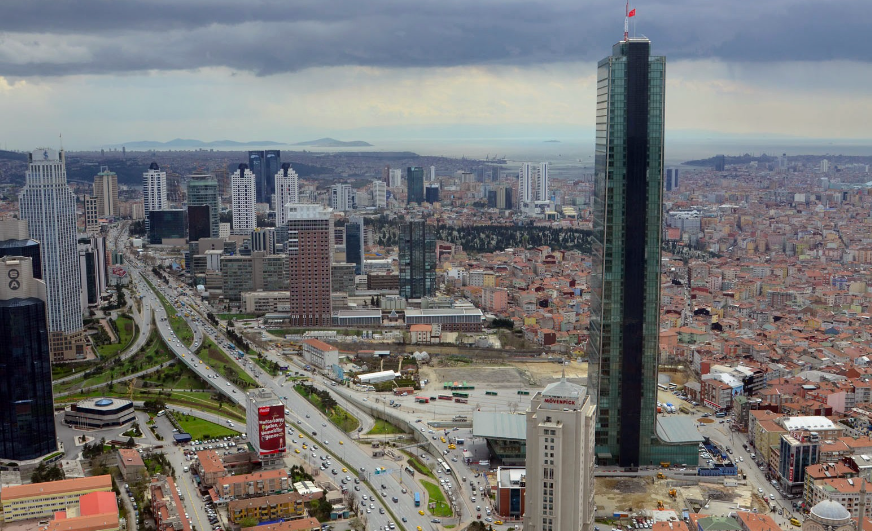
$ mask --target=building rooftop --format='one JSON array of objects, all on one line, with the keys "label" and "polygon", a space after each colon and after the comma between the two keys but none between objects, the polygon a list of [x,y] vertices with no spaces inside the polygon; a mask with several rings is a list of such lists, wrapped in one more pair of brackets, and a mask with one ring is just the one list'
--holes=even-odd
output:
[{"label": "building rooftop", "polygon": [[0,499],[4,502],[17,499],[46,496],[60,495],[71,492],[100,489],[111,489],[112,485],[111,475],[102,475],[100,476],[70,479],[44,483],[31,484],[12,486],[7,486],[0,491]]},{"label": "building rooftop", "polygon": [[668,444],[699,443],[704,441],[695,425],[695,421],[691,417],[681,416],[671,416],[657,415],[656,432],[659,439]]},{"label": "building rooftop", "polygon": [[130,449],[118,449],[119,457],[125,464],[125,466],[145,466],[140,454],[136,450]]},{"label": "building rooftop", "polygon": [[820,416],[796,416],[782,419],[782,422],[785,429],[789,431],[804,430],[832,430],[837,428],[832,421],[826,417]]},{"label": "building rooftop", "polygon": [[502,413],[492,413],[476,411],[473,415],[473,436],[498,439],[526,440],[526,419],[525,415]]},{"label": "building rooftop", "polygon": [[213,450],[205,450],[197,452],[197,455],[201,468],[204,474],[225,472],[225,468],[223,463],[217,452]]},{"label": "building rooftop", "polygon": [[338,349],[325,342],[318,339],[305,339],[303,343],[319,350],[325,351],[336,350]]}]

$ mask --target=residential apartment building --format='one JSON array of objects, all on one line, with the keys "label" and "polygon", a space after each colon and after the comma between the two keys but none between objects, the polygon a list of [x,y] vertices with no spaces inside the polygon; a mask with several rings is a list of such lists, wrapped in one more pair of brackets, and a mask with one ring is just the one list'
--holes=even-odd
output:
[{"label": "residential apartment building", "polygon": [[100,172],[95,176],[93,186],[93,196],[97,201],[97,211],[99,217],[114,217],[119,215],[118,179],[116,173],[109,171],[107,166],[102,166]]},{"label": "residential apartment building", "polygon": [[291,488],[286,469],[276,469],[274,470],[266,470],[242,475],[226,476],[218,480],[214,485],[220,498],[227,500],[248,498],[289,492]]},{"label": "residential apartment building", "polygon": [[320,369],[328,369],[339,363],[339,353],[337,348],[317,339],[305,339],[302,345],[304,358],[307,362]]},{"label": "residential apartment building", "polygon": [[59,511],[78,509],[81,496],[93,492],[112,492],[112,480],[110,474],[91,477],[70,479],[44,483],[6,486],[0,492],[0,504],[2,504],[3,519],[6,523],[23,520],[48,517]]},{"label": "residential apartment building", "polygon": [[191,521],[185,517],[186,512],[182,501],[176,490],[176,484],[171,476],[158,475],[152,478],[149,488],[151,496],[151,505],[154,518],[158,531],[191,531]]}]

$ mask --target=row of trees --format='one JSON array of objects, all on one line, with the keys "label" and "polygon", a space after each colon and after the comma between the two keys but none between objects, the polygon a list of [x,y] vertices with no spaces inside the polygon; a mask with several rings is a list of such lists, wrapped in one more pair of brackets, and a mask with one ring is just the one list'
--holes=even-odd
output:
[{"label": "row of trees", "polygon": [[37,466],[32,475],[31,478],[32,483],[38,483],[62,480],[65,479],[65,473],[61,467],[54,465],[48,465],[43,461]]}]

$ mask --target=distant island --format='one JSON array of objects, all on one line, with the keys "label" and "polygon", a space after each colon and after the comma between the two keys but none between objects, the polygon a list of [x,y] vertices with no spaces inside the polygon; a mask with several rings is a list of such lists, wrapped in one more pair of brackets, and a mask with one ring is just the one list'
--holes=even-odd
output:
[{"label": "distant island", "polygon": [[174,149],[199,148],[238,147],[238,148],[249,147],[278,146],[285,145],[284,143],[272,141],[261,141],[241,142],[229,140],[221,140],[206,142],[195,139],[182,139],[178,138],[167,142],[151,141],[136,141],[112,145],[105,147],[112,148],[124,148],[133,150],[138,149]]},{"label": "distant island", "polygon": [[364,141],[342,141],[331,138],[328,137],[310,141],[301,142],[293,144],[295,146],[320,147],[324,148],[325,147],[329,148],[334,147],[370,147],[373,145]]},{"label": "distant island", "polygon": [[561,143],[561,141],[552,139],[553,140],[547,140],[543,142],[545,143]]}]

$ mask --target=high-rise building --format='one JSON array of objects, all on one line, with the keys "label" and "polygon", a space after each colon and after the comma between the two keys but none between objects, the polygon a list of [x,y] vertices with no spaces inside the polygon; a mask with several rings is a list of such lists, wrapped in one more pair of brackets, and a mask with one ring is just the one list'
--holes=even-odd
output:
[{"label": "high-rise building", "polygon": [[407,203],[410,204],[415,203],[419,204],[423,203],[425,199],[424,192],[424,170],[420,167],[407,167]]},{"label": "high-rise building", "polygon": [[595,406],[584,387],[568,382],[564,379],[548,385],[542,392],[536,393],[526,414],[526,451],[527,461],[524,530],[553,531],[571,530],[592,531],[594,527],[594,458]]},{"label": "high-rise building", "polygon": [[512,201],[512,188],[508,186],[497,186],[495,189],[489,190],[487,196],[488,206],[491,208],[495,208],[503,210],[511,210],[513,206]]},{"label": "high-rise building", "polygon": [[725,171],[725,155],[715,155],[714,170],[720,172]]},{"label": "high-rise building", "polygon": [[372,205],[376,208],[386,208],[387,204],[387,186],[385,182],[375,180],[372,183],[371,191],[372,197]]},{"label": "high-rise building", "polygon": [[165,171],[161,171],[159,166],[156,162],[152,162],[149,167],[149,170],[143,173],[143,209],[146,232],[149,228],[149,212],[155,210],[163,210],[168,208],[167,191],[167,176]]},{"label": "high-rise building", "polygon": [[290,321],[293,326],[330,326],[332,322],[331,275],[333,240],[333,210],[320,205],[312,204],[288,204],[287,209],[288,240],[285,248],[289,258],[289,290],[290,294],[289,307]]},{"label": "high-rise building", "polygon": [[[261,150],[256,151],[248,151],[248,168],[254,175],[256,183],[256,202],[266,202],[269,198],[263,194],[269,189],[264,182],[265,176],[264,170],[265,162],[265,152]],[[232,186],[232,176],[231,178],[231,188]]]},{"label": "high-rise building", "polygon": [[245,163],[239,165],[237,170],[231,176],[232,200],[232,234],[239,235],[249,235],[256,227],[256,176]]},{"label": "high-rise building", "polygon": [[601,464],[617,464],[624,467],[650,465],[654,461],[687,462],[679,459],[654,459],[661,455],[656,432],[656,404],[660,301],[660,257],[664,128],[665,57],[650,56],[650,40],[634,37],[615,44],[612,55],[599,62],[597,90],[597,139],[595,157],[594,230],[592,304],[588,350],[590,362],[590,390],[597,404],[596,453]]},{"label": "high-rise building", "polygon": [[257,228],[250,234],[251,246],[252,252],[262,251],[269,255],[274,255],[276,252],[276,229],[271,227],[267,228]]},{"label": "high-rise building", "polygon": [[118,215],[118,207],[119,203],[118,192],[118,181],[116,173],[109,171],[108,166],[102,166],[100,172],[95,176],[93,186],[93,196],[97,201],[97,209],[99,217],[114,217]]},{"label": "high-rise building", "polygon": [[550,197],[550,189],[548,169],[548,162],[543,162],[538,165],[527,163],[523,163],[519,171],[519,202],[530,203],[538,201],[547,201]]},{"label": "high-rise building", "polygon": [[98,203],[97,199],[88,195],[83,195],[83,201],[85,217],[85,232],[96,232],[100,230],[100,226],[98,212]]},{"label": "high-rise building", "polygon": [[148,239],[150,244],[157,245],[164,244],[164,240],[185,240],[187,237],[187,211],[183,209],[166,209],[168,210],[150,211],[148,217]]},{"label": "high-rise building", "polygon": [[665,191],[670,192],[668,191],[672,191],[673,187],[673,169],[667,169],[666,172],[665,187]]},{"label": "high-rise building", "polygon": [[351,263],[355,265],[355,274],[363,274],[364,252],[364,218],[353,216],[349,220],[345,227],[346,262]]},{"label": "high-rise building", "polygon": [[[187,203],[188,207],[198,207],[205,206],[209,207],[208,216],[208,226],[209,234],[204,237],[219,238],[220,223],[220,211],[221,205],[220,201],[219,184],[217,180],[211,174],[195,174],[190,176],[187,186]],[[191,212],[189,208],[189,223],[199,223],[202,221],[199,217],[202,213],[202,209],[195,210],[198,219],[192,220],[190,216]],[[202,232],[198,229],[197,233],[189,236],[192,241],[196,241],[193,236],[199,236]]]},{"label": "high-rise building", "polygon": [[436,287],[436,243],[434,227],[421,220],[414,220],[408,222],[400,227],[399,246],[399,294],[406,299],[419,299],[426,296],[434,295]]},{"label": "high-rise building", "polygon": [[673,181],[672,185],[674,191],[679,189],[679,170],[680,169],[677,168],[673,169]]},{"label": "high-rise building", "polygon": [[106,260],[105,237],[92,236],[79,239],[77,245],[79,264],[79,271],[82,288],[80,297],[81,307],[86,308],[100,304],[102,295],[106,292],[108,271]]},{"label": "high-rise building", "polygon": [[356,209],[356,190],[350,185],[341,183],[331,186],[331,207],[336,211],[343,212]]},{"label": "high-rise building", "polygon": [[828,173],[829,171],[829,161],[826,159],[822,159],[820,163],[820,172],[823,173]]},{"label": "high-rise building", "polygon": [[290,163],[285,162],[281,164],[281,169],[274,175],[276,202],[275,208],[276,216],[276,227],[283,227],[287,222],[285,205],[299,202],[299,179],[297,174],[291,167]]},{"label": "high-rise building", "polygon": [[281,170],[282,166],[280,150],[265,150],[264,155],[263,180],[264,189],[261,198],[258,202],[265,203],[269,203],[273,200],[273,196],[276,192],[274,176]]},{"label": "high-rise building", "polygon": [[267,388],[257,388],[248,392],[248,398],[246,410],[246,426],[250,444],[254,451],[255,455],[265,466],[280,463],[286,451],[285,405],[273,391]]},{"label": "high-rise building", "polygon": [[399,188],[402,184],[402,169],[389,169],[389,179],[387,184],[391,188]]},{"label": "high-rise building", "polygon": [[436,170],[435,166],[430,166],[429,171],[429,181],[433,183],[436,179]]},{"label": "high-rise building", "polygon": [[47,318],[46,287],[42,281],[33,277],[33,265],[30,258],[7,256],[0,259],[0,275],[4,280],[0,285],[0,344],[4,345],[4,353],[0,360],[0,457],[10,460],[30,460],[57,451],[52,392],[51,356]]},{"label": "high-rise building", "polygon": [[26,220],[11,218],[0,219],[0,258],[7,256],[26,257],[31,259],[32,271],[32,276],[38,279],[42,279],[42,271],[40,253],[40,243],[30,238],[28,224]]},{"label": "high-rise building", "polygon": [[57,362],[84,359],[85,355],[82,315],[83,309],[80,303],[81,286],[78,263],[76,223],[76,197],[67,183],[64,152],[41,147],[29,154],[29,165],[26,174],[26,184],[19,197],[20,218],[28,221],[30,236],[41,244],[43,279],[45,283],[48,321],[52,359]]},{"label": "high-rise building", "polygon": [[432,204],[439,202],[439,186],[435,185],[430,185],[425,188],[425,202]]}]

